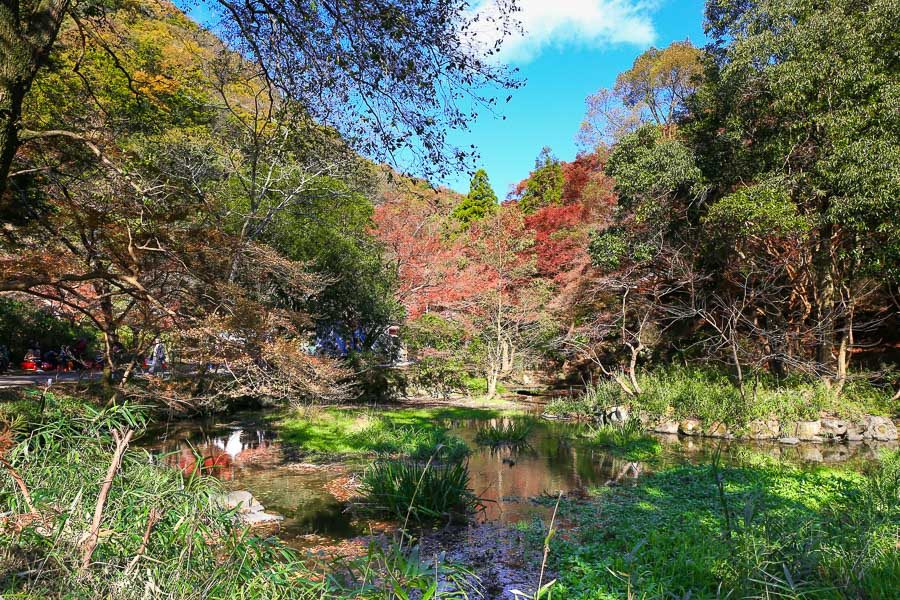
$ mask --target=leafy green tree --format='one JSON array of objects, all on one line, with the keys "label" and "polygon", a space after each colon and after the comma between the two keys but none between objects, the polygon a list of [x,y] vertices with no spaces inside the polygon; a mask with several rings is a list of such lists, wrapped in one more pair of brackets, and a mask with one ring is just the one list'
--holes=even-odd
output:
[{"label": "leafy green tree", "polygon": [[525,214],[531,213],[542,207],[561,203],[565,182],[561,163],[552,153],[550,147],[543,147],[535,162],[535,167],[527,181],[524,193],[518,204]]},{"label": "leafy green tree", "polygon": [[[817,3],[806,0],[744,2],[737,0],[710,0],[707,9],[708,32],[713,41],[707,83],[698,90],[690,135],[705,175],[715,186],[717,221],[746,222],[748,197],[766,199],[752,210],[768,207],[766,219],[789,223],[802,219],[808,234],[791,259],[802,267],[792,283],[805,293],[817,331],[815,335],[819,363],[831,363],[835,342],[841,348],[836,354],[846,356],[845,342],[852,337],[852,319],[861,291],[874,283],[900,280],[900,120],[896,108],[900,94],[900,79],[897,75],[897,50],[900,40],[896,24],[900,9],[898,0],[878,0],[866,3],[845,0]],[[776,197],[769,192],[773,186],[781,192]],[[793,235],[784,242],[797,242]]]},{"label": "leafy green tree", "polygon": [[[446,129],[466,126],[474,116],[470,108],[473,95],[477,104],[494,105],[497,99],[481,91],[518,86],[506,68],[489,59],[510,32],[508,17],[515,6],[500,2],[489,16],[469,10],[466,2],[430,2],[399,0],[338,0],[311,3],[305,0],[252,0],[236,3],[214,0],[199,0],[199,10],[264,79],[279,90],[278,96],[301,103],[316,122],[336,128],[359,152],[389,161],[402,149],[419,155],[424,170],[446,172],[455,164],[466,163],[472,154],[458,149],[448,152]],[[36,77],[54,61],[60,48],[58,37],[67,28],[78,28],[84,47],[97,46],[108,52],[113,62],[121,64],[130,50],[101,40],[108,31],[108,15],[128,6],[147,11],[144,3],[95,0],[21,0],[0,2],[0,155],[0,196],[13,184],[14,163],[31,152],[29,137],[20,135],[23,108]],[[494,44],[470,43],[477,32],[475,21],[491,21],[498,38]],[[140,72],[128,71],[133,91],[141,91]],[[175,1],[178,6],[196,8],[192,2]],[[82,125],[73,119],[66,124],[70,130]],[[88,75],[82,73],[86,85],[97,84]]]},{"label": "leafy green tree", "polygon": [[460,224],[463,230],[467,229],[473,222],[480,220],[496,211],[498,207],[498,199],[490,184],[487,173],[484,169],[478,169],[471,179],[469,194],[453,209],[453,216]]}]

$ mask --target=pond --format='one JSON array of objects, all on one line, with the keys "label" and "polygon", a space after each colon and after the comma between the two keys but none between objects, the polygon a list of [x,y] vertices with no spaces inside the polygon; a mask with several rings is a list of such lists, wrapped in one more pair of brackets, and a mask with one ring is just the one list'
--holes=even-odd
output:
[{"label": "pond", "polygon": [[[476,516],[477,523],[514,524],[549,517],[548,503],[534,500],[560,493],[575,494],[603,485],[628,485],[652,469],[679,462],[706,462],[720,448],[726,459],[750,450],[799,464],[842,463],[853,469],[875,458],[878,448],[876,444],[805,444],[785,446],[774,443],[744,442],[673,436],[659,436],[664,452],[651,463],[628,461],[586,442],[582,435],[588,427],[583,424],[544,421],[533,408],[530,413],[490,417],[496,419],[528,419],[532,424],[526,447],[492,449],[474,443],[476,429],[486,422],[483,418],[440,418],[444,426],[465,440],[472,450],[468,460],[471,490],[481,499],[485,509]],[[371,532],[390,530],[393,524],[380,522],[359,515],[345,493],[346,483],[364,470],[373,458],[349,457],[330,461],[305,457],[296,446],[280,441],[278,426],[263,412],[235,414],[225,417],[160,424],[145,442],[165,463],[190,471],[196,467],[198,455],[205,471],[214,472],[226,488],[249,490],[268,510],[285,516],[277,534],[288,544],[301,549],[324,547]]]}]

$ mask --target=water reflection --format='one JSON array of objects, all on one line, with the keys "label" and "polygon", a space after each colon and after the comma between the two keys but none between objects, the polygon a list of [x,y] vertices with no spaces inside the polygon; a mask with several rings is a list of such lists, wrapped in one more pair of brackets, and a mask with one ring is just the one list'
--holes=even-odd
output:
[{"label": "water reflection", "polygon": [[[308,547],[324,541],[351,537],[367,532],[374,523],[354,516],[347,501],[339,500],[331,491],[340,485],[339,479],[361,472],[369,460],[329,465],[304,464],[297,449],[278,441],[277,431],[256,413],[219,420],[203,420],[164,425],[152,433],[148,442],[160,460],[189,474],[198,470],[219,477],[228,489],[248,489],[267,509],[286,516],[279,535],[297,547]],[[478,519],[511,523],[548,515],[546,505],[533,502],[534,497],[580,492],[603,485],[629,485],[648,469],[647,465],[621,459],[602,449],[590,446],[581,436],[582,425],[544,421],[531,417],[514,417],[530,419],[533,424],[526,443],[518,447],[503,446],[496,448],[478,446],[473,439],[478,428],[485,425],[485,420],[449,420],[443,423],[472,447],[469,463],[471,489],[484,500],[485,508]],[[656,465],[707,461],[720,447],[727,459],[753,452],[795,463],[846,462],[853,465],[874,459],[881,446],[896,447],[896,443],[821,444],[780,445],[776,443],[743,442],[661,435],[664,451]]]}]

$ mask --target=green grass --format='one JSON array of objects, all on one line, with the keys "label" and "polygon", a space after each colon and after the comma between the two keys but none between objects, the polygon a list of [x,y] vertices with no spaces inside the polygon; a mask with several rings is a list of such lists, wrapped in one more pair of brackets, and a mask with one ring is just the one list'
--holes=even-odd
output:
[{"label": "green grass", "polygon": [[552,597],[590,599],[633,598],[709,598],[724,597],[833,598],[860,597],[879,599],[894,598],[900,577],[900,452],[887,456],[883,465],[867,476],[847,470],[821,468],[807,472],[770,462],[723,468],[704,466],[681,466],[647,476],[635,486],[597,490],[598,498],[585,502],[563,501],[562,514],[578,526],[565,541],[557,541],[552,551],[560,582]]},{"label": "green grass", "polygon": [[641,373],[638,378],[643,391],[636,397],[626,395],[615,381],[602,381],[590,386],[577,398],[557,399],[547,405],[546,413],[573,418],[593,419],[607,407],[628,403],[634,411],[643,411],[650,416],[680,419],[690,417],[698,418],[706,424],[721,422],[734,427],[740,427],[755,419],[776,418],[783,421],[791,421],[818,418],[820,414],[826,413],[849,419],[858,418],[865,414],[892,416],[899,408],[891,400],[891,392],[860,380],[847,383],[841,396],[837,396],[820,382],[794,377],[777,382],[768,376],[746,382],[747,398],[742,397],[726,371],[709,368],[670,368]]},{"label": "green grass", "polygon": [[[128,427],[143,431],[147,415],[140,409],[121,407],[99,410],[85,403],[69,402],[50,404],[43,416],[16,424],[14,445],[3,456],[23,478],[40,518],[29,516],[25,498],[6,468],[0,468],[0,502],[4,515],[0,523],[0,597],[65,599],[162,597],[185,599],[219,598],[223,600],[265,598],[326,599],[424,597],[450,581],[459,589],[472,590],[472,576],[466,569],[449,562],[420,555],[416,547],[398,540],[372,543],[365,557],[329,562],[326,567],[282,545],[277,539],[254,536],[219,507],[217,497],[222,491],[217,480],[199,475],[187,477],[179,470],[159,467],[141,450],[129,448],[114,479],[102,517],[99,542],[89,568],[81,569],[81,534],[87,531],[112,453],[111,431]],[[159,515],[145,547],[141,548],[151,511]],[[440,591],[435,597],[461,597]]]},{"label": "green grass", "polygon": [[437,418],[427,418],[425,411],[399,411],[395,413],[385,413],[332,409],[296,413],[280,420],[279,429],[282,440],[310,453],[335,455],[358,454],[386,454],[425,459],[436,453],[440,458],[453,459],[460,458],[468,453],[468,447],[461,439],[448,433]]},{"label": "green grass", "polygon": [[525,443],[534,425],[526,419],[505,419],[498,422],[489,423],[478,428],[475,435],[475,440],[477,444],[496,447],[503,445],[521,445]]},{"label": "green grass", "polygon": [[363,474],[361,490],[366,508],[404,523],[408,520],[415,523],[462,520],[477,508],[477,500],[469,489],[469,477],[467,464],[460,461],[437,465],[430,462],[389,460],[376,462]]},{"label": "green grass", "polygon": [[659,455],[662,449],[661,445],[655,437],[646,433],[638,420],[631,419],[621,426],[607,424],[593,429],[588,435],[588,439],[594,444],[605,448],[616,454],[633,461],[646,460]]}]

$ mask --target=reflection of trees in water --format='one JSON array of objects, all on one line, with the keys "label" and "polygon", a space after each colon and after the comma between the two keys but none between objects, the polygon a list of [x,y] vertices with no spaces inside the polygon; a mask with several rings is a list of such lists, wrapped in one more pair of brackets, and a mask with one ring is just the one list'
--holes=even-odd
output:
[{"label": "reflection of trees in water", "polygon": [[150,447],[161,456],[164,463],[181,469],[187,476],[198,472],[207,475],[212,475],[224,480],[231,480],[234,476],[234,468],[252,463],[280,461],[279,444],[275,441],[277,436],[272,430],[258,429],[239,429],[223,431],[218,428],[213,431],[209,431],[202,427],[184,431],[178,431]]}]

